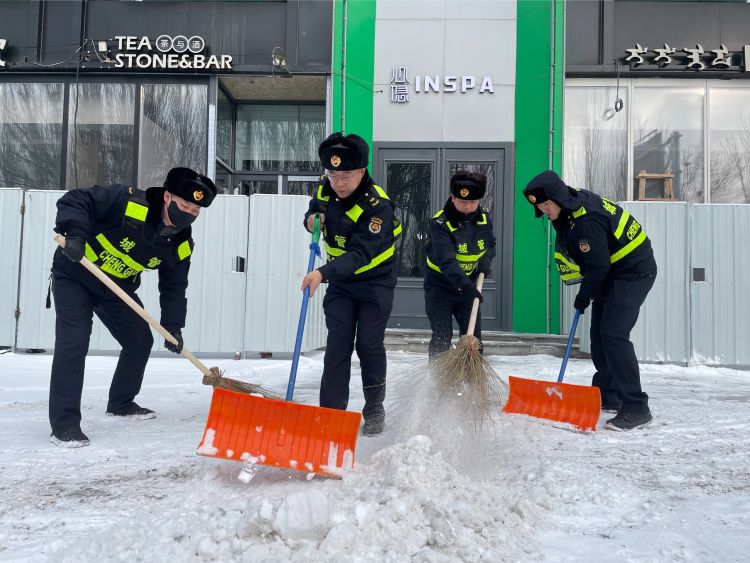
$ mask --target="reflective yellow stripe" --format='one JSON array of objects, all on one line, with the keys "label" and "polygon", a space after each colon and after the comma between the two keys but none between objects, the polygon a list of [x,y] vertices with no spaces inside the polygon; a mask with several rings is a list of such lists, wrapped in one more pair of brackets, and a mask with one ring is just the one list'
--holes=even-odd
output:
[{"label": "reflective yellow stripe", "polygon": [[331,196],[323,196],[323,184],[319,184],[317,194],[317,199],[323,201],[329,201],[330,197]]},{"label": "reflective yellow stripe", "polygon": [[445,223],[448,227],[451,232],[452,232],[458,229],[456,228],[454,228],[447,219],[445,222]]},{"label": "reflective yellow stripe", "polygon": [[647,239],[645,232],[642,230],[640,234],[636,238],[621,249],[615,253],[610,256],[610,262],[614,263],[626,256],[634,250]]},{"label": "reflective yellow stripe", "polygon": [[561,274],[561,278],[564,282],[573,279],[582,279],[582,277],[579,272],[570,272],[572,273],[565,274]]},{"label": "reflective yellow stripe", "polygon": [[87,243],[85,245],[85,254],[88,260],[92,262],[92,263],[97,261],[98,257],[96,253],[91,246]]},{"label": "reflective yellow stripe", "polygon": [[393,231],[393,236],[395,237],[401,234],[402,232],[402,227],[401,223],[395,220],[393,221],[396,225]]},{"label": "reflective yellow stripe", "polygon": [[623,232],[627,222],[630,216],[629,212],[623,211],[622,215],[619,221],[618,226],[614,234],[615,238],[618,239],[620,238]]},{"label": "reflective yellow stripe", "polygon": [[121,252],[112,245],[103,234],[98,234],[96,238],[103,248],[112,255],[118,258],[128,266],[137,272],[142,272],[145,267],[129,257],[128,255]]},{"label": "reflective yellow stripe", "polygon": [[577,210],[573,211],[572,216],[575,218],[577,218],[587,213],[585,208],[582,206]]},{"label": "reflective yellow stripe", "polygon": [[148,211],[148,207],[137,203],[133,201],[129,201],[126,208],[125,215],[139,221],[144,222],[146,219]]},{"label": "reflective yellow stripe", "polygon": [[486,252],[486,250],[479,253],[481,254],[471,255],[457,254],[456,257],[458,261],[467,262],[478,261]]},{"label": "reflective yellow stripe", "polygon": [[382,253],[371,260],[370,263],[362,267],[355,271],[355,275],[362,273],[374,268],[384,262],[395,254],[395,245],[393,245]]},{"label": "reflective yellow stripe", "polygon": [[185,241],[179,245],[178,250],[178,255],[180,261],[186,258],[191,255],[192,251],[190,247],[189,241]]},{"label": "reflective yellow stripe", "polygon": [[484,213],[482,213],[482,218],[478,221],[477,222],[478,225],[483,225],[487,224],[487,215]]},{"label": "reflective yellow stripe", "polygon": [[389,198],[387,194],[381,187],[377,185],[373,185],[373,188],[376,192],[381,198],[389,200]]},{"label": "reflective yellow stripe", "polygon": [[426,259],[428,267],[440,273],[442,273],[441,269],[430,260],[429,255]]},{"label": "reflective yellow stripe", "polygon": [[580,267],[574,263],[569,261],[563,254],[559,252],[554,252],[554,258],[562,262],[567,266],[574,272],[580,272]]},{"label": "reflective yellow stripe", "polygon": [[437,218],[441,215],[443,214],[444,210],[440,209],[433,217],[433,218]]},{"label": "reflective yellow stripe", "polygon": [[350,210],[345,213],[354,223],[356,223],[363,212],[363,210],[360,206],[355,204]]},{"label": "reflective yellow stripe", "polygon": [[327,242],[324,241],[323,244],[324,249],[329,256],[335,256],[337,257],[343,255],[346,251],[346,250],[335,247],[333,247],[329,246]]}]

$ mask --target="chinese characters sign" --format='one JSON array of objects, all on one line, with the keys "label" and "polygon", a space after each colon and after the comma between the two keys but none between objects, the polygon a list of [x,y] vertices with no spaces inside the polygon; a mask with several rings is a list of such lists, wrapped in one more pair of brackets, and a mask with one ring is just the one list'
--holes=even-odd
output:
[{"label": "chinese characters sign", "polygon": [[442,77],[438,75],[415,75],[413,82],[413,91],[411,87],[412,82],[409,78],[408,68],[404,66],[393,66],[390,83],[390,102],[401,104],[411,102],[410,93],[415,95],[443,92],[447,93],[460,92],[464,94],[472,90],[478,89],[479,94],[494,93],[494,85],[490,76],[483,76],[478,87],[476,77],[468,75],[463,76],[449,75]]},{"label": "chinese characters sign", "polygon": [[665,43],[662,48],[657,48],[650,50],[637,42],[634,48],[625,49],[627,56],[625,60],[633,69],[645,64],[654,65],[661,69],[671,65],[673,69],[677,64],[684,68],[697,71],[708,70],[717,70],[738,69],[742,60],[742,71],[750,72],[750,45],[744,45],[742,55],[738,52],[730,52],[724,43],[720,45],[718,49],[706,49],[700,44],[696,44],[694,48],[690,47],[677,48]]}]

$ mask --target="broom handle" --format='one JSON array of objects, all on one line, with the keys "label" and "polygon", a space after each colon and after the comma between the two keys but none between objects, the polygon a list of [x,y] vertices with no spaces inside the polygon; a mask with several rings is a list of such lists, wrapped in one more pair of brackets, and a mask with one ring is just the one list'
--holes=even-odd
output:
[{"label": "broom handle", "polygon": [[[85,256],[81,259],[80,263],[110,289],[163,337],[173,344],[179,344],[174,336],[163,327],[131,297],[103,272],[97,267]],[[187,359],[205,375],[209,376],[213,373],[189,351],[184,346],[180,354]],[[65,247],[65,238],[58,234],[53,238],[61,247]]]},{"label": "broom handle", "polygon": [[[479,298],[475,298],[473,302],[469,325],[468,326],[467,335],[473,336],[475,328],[479,307],[480,303]],[[476,286],[478,291],[481,293],[483,285],[484,277],[484,273],[480,273],[478,277]]]},{"label": "broom handle", "polygon": [[557,382],[559,383],[563,381],[564,376],[568,360],[570,356],[573,342],[577,328],[577,327],[581,313],[576,309],[566,348],[562,363]]}]

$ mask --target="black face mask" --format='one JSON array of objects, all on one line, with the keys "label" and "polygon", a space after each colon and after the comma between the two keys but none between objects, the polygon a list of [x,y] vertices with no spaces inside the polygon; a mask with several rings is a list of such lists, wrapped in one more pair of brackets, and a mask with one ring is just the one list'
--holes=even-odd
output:
[{"label": "black face mask", "polygon": [[172,201],[167,209],[169,219],[176,229],[181,230],[191,225],[198,217],[190,213],[180,210],[174,201]]}]

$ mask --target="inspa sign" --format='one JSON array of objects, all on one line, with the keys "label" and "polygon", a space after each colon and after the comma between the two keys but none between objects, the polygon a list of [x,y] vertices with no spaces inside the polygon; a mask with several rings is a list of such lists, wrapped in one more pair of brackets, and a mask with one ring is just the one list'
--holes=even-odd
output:
[{"label": "inspa sign", "polygon": [[183,35],[179,35],[172,37],[168,35],[160,35],[154,42],[147,37],[127,36],[116,36],[118,53],[114,54],[115,68],[157,69],[208,70],[228,70],[232,68],[232,55],[204,55],[205,41],[201,36],[193,36],[189,38]]}]

